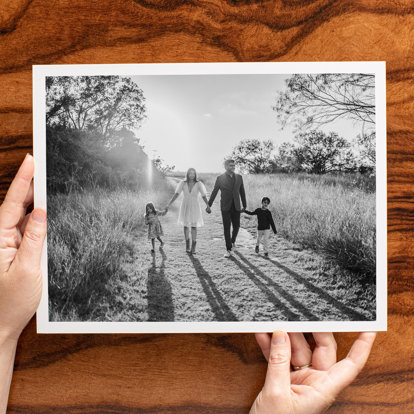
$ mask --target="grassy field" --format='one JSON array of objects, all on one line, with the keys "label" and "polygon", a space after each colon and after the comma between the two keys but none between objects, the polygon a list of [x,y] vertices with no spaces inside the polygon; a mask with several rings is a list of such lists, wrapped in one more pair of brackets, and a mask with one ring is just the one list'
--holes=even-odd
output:
[{"label": "grassy field", "polygon": [[[245,252],[230,264],[222,258],[223,245],[221,217],[216,199],[212,215],[205,215],[206,225],[201,231],[199,242],[200,256],[190,262],[184,251],[182,229],[177,226],[178,202],[163,220],[166,232],[166,254],[151,258],[143,222],[145,204],[151,200],[158,207],[163,206],[172,194],[175,182],[158,183],[157,190],[143,190],[139,192],[94,190],[86,193],[48,195],[49,315],[51,321],[160,320],[185,319],[190,315],[220,320],[230,315],[261,320],[277,315],[281,318],[289,317],[290,306],[299,306],[298,313],[305,311],[292,299],[302,292],[305,306],[311,306],[300,318],[305,318],[311,308],[314,312],[321,308],[314,316],[323,318],[323,312],[337,312],[337,318],[357,317],[347,310],[334,310],[331,305],[341,301],[372,316],[372,307],[375,302],[375,287],[372,283],[375,273],[375,193],[358,185],[352,185],[353,179],[282,174],[265,176],[253,175],[244,177],[249,209],[258,207],[263,196],[269,196],[279,234],[273,243],[273,252],[278,259],[264,263],[249,252],[254,250],[255,217],[244,215],[242,226],[251,239]],[[200,178],[211,192],[217,174],[200,174]],[[239,302],[241,292],[235,294],[235,281],[247,292],[242,306]],[[327,266],[315,251],[335,261],[335,266]],[[285,291],[291,278],[290,290],[295,296],[289,296]],[[278,301],[286,299],[285,312]],[[312,303],[305,303],[311,296],[310,291],[315,295]],[[280,287],[274,285],[276,276],[280,278]],[[298,244],[311,250],[297,249]],[[280,289],[274,293],[270,286]],[[326,297],[328,291],[335,299]],[[261,298],[257,288],[265,295]],[[223,265],[228,270],[223,275]],[[345,273],[337,269],[348,269]],[[364,282],[371,282],[364,288]]]},{"label": "grassy field", "polygon": [[48,195],[48,206],[49,306],[50,320],[90,320],[94,318],[97,302],[102,303],[109,279],[118,279],[123,277],[122,258],[130,255],[135,247],[128,236],[132,232],[143,228],[145,205],[149,200],[157,204],[165,201],[165,192],[144,191],[140,193],[124,190],[109,192],[102,190],[94,190],[84,194],[80,193]]},{"label": "grassy field", "polygon": [[[249,210],[260,206],[262,197],[266,196],[271,199],[270,209],[273,213],[279,234],[288,239],[303,246],[323,253],[337,262],[341,267],[354,271],[367,281],[371,282],[375,276],[376,250],[375,178],[357,175],[337,176],[322,176],[303,174],[277,174],[273,175],[248,175],[244,177]],[[210,191],[213,187],[216,174],[200,174],[200,178]],[[250,220],[253,229],[256,220]]]}]

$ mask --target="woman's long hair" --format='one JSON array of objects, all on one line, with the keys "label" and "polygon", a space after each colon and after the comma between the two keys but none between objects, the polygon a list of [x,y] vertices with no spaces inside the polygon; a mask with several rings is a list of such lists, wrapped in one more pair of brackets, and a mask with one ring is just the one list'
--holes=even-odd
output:
[{"label": "woman's long hair", "polygon": [[157,212],[155,208],[153,203],[151,202],[149,203],[147,203],[145,209],[145,215],[143,216],[147,217],[148,216],[148,212],[149,208],[155,215]]},{"label": "woman's long hair", "polygon": [[185,182],[189,183],[188,182],[190,181],[189,176],[190,172],[193,171],[195,175],[194,181],[197,182],[198,182],[197,173],[195,169],[196,168],[189,168],[186,173],[186,177]]}]

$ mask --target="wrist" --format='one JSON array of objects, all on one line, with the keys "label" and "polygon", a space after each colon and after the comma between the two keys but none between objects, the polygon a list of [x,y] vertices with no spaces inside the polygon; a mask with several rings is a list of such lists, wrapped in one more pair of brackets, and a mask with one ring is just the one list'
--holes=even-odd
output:
[{"label": "wrist", "polygon": [[11,330],[6,327],[0,325],[0,346],[2,346],[6,344],[17,344],[19,338],[21,333],[21,329],[17,329]]},{"label": "wrist", "polygon": [[0,350],[13,348],[17,347],[18,340],[18,336],[16,334],[16,336],[9,334],[3,333],[5,332],[0,332]]}]

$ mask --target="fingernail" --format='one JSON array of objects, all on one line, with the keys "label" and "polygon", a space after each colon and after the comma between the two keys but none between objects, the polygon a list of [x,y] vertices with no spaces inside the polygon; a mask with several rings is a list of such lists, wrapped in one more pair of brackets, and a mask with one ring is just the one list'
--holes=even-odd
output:
[{"label": "fingernail", "polygon": [[35,211],[34,209],[31,215],[31,216],[33,220],[39,223],[45,223],[46,221],[46,215],[44,211],[37,209]]},{"label": "fingernail", "polygon": [[272,337],[272,343],[275,345],[281,345],[286,343],[286,338],[284,332],[277,330],[278,331],[274,331]]}]

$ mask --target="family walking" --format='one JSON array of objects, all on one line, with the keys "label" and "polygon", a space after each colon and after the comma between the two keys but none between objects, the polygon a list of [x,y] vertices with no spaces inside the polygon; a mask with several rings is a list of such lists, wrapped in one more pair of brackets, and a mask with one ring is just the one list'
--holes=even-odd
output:
[{"label": "family walking", "polygon": [[178,224],[183,226],[187,254],[196,254],[197,228],[204,226],[201,206],[199,201],[200,195],[206,206],[206,212],[210,214],[213,203],[220,190],[221,194],[220,205],[226,250],[225,257],[231,257],[236,247],[236,241],[240,226],[240,217],[242,212],[251,215],[256,215],[258,219],[256,250],[258,254],[262,242],[265,257],[268,257],[268,242],[271,228],[275,234],[276,229],[271,212],[268,208],[270,201],[268,197],[263,197],[261,207],[251,211],[246,210],[246,196],[242,176],[235,173],[235,160],[226,160],[224,164],[225,172],[217,178],[209,199],[207,199],[207,192],[203,183],[198,180],[196,169],[190,168],[187,172],[185,179],[179,182],[173,196],[163,211],[157,211],[152,203],[148,203],[146,207],[145,221],[148,226],[148,237],[151,241],[153,254],[155,247],[155,239],[159,239],[161,249],[165,245],[161,237],[164,233],[159,217],[164,215],[168,212],[169,208],[182,192],[183,196],[179,211]]}]

